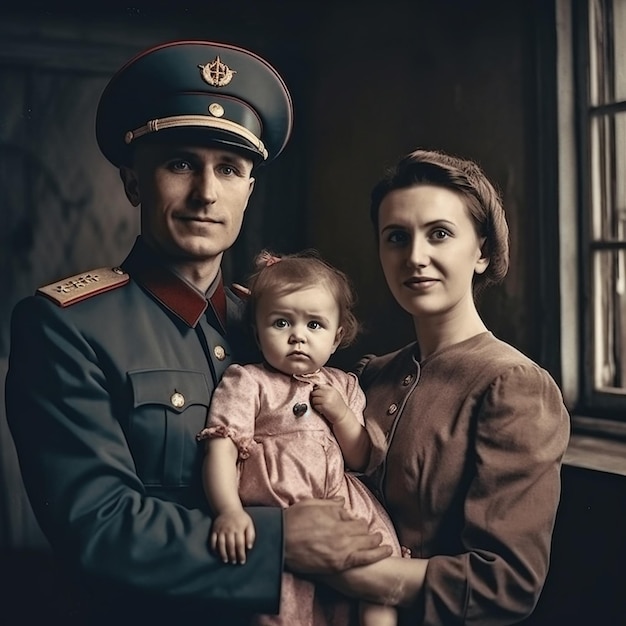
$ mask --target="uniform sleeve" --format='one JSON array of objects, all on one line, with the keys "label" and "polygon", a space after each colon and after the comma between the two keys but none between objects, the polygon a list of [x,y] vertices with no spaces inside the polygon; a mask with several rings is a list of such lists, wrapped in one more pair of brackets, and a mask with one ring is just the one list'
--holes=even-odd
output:
[{"label": "uniform sleeve", "polygon": [[424,624],[441,625],[455,622],[484,626],[516,623],[529,614],[536,604],[547,574],[552,533],[560,495],[560,467],[569,437],[569,418],[559,389],[547,373],[536,366],[523,365],[512,368],[493,382],[484,397],[478,412],[472,457],[475,467],[464,505],[465,522],[461,539],[466,551],[460,555],[434,556],[429,560],[424,587]]},{"label": "uniform sleeve", "polygon": [[258,539],[245,565],[234,567],[222,564],[207,548],[211,520],[205,513],[148,494],[138,475],[120,423],[120,407],[111,398],[101,363],[107,356],[68,320],[74,317],[40,297],[31,297],[22,302],[13,312],[11,334],[11,349],[6,386],[7,417],[19,456],[24,482],[37,519],[56,552],[92,578],[117,588],[215,606],[231,606],[269,613],[278,608],[282,562],[282,515],[279,509],[252,509]]},{"label": "uniform sleeve", "polygon": [[249,457],[251,447],[255,445],[254,437],[255,421],[260,409],[260,393],[259,382],[254,376],[251,369],[237,364],[228,367],[214,392],[211,402],[206,426],[197,437],[203,439],[219,437],[230,437],[237,447],[240,459],[245,459]]}]

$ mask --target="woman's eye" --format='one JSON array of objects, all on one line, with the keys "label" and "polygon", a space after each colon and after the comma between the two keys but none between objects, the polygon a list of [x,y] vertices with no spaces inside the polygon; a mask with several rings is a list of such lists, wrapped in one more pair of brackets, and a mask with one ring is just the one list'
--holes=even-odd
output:
[{"label": "woman's eye", "polygon": [[281,318],[274,321],[273,326],[277,328],[285,328],[289,325],[287,321],[287,320]]},{"label": "woman's eye", "polygon": [[436,240],[443,240],[449,237],[450,233],[447,231],[443,229],[437,229],[432,232],[432,237]]},{"label": "woman's eye", "polygon": [[387,236],[387,242],[393,244],[402,244],[406,243],[409,239],[408,234],[402,231],[390,231]]}]

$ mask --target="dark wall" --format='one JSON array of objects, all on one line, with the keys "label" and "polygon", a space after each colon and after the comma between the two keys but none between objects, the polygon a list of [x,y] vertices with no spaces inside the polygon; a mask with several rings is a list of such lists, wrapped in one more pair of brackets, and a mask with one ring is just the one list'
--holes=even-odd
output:
[{"label": "dark wall", "polygon": [[[441,149],[477,160],[502,193],[511,231],[511,269],[504,285],[487,293],[482,303],[482,313],[493,332],[540,361],[541,325],[537,310],[538,242],[540,223],[540,210],[534,166],[536,155],[535,127],[537,114],[536,21],[545,17],[545,3],[484,1],[388,2],[383,13],[379,3],[368,3],[356,12],[349,3],[339,3],[318,26],[318,35],[312,39],[313,74],[309,92],[311,114],[307,122],[308,166],[307,220],[310,240],[354,278],[360,296],[362,317],[371,331],[351,352],[354,357],[365,348],[381,352],[404,344],[412,335],[412,326],[387,295],[378,264],[368,213],[368,193],[386,166],[416,147]],[[556,197],[550,210],[556,211]]]},{"label": "dark wall", "polygon": [[[439,148],[476,159],[502,192],[511,230],[511,270],[504,284],[487,293],[480,308],[492,331],[557,372],[558,340],[547,331],[558,323],[558,302],[544,298],[547,286],[557,284],[557,248],[546,236],[546,222],[554,224],[557,208],[550,131],[556,124],[551,106],[556,88],[549,71],[555,44],[553,5],[547,0],[387,0],[383,2],[204,2],[201,7],[153,4],[151,8],[85,9],[0,10],[0,193],[1,207],[0,272],[9,279],[0,308],[0,365],[6,369],[8,311],[12,302],[44,282],[120,260],[134,237],[138,223],[122,194],[115,171],[98,155],[91,131],[97,98],[114,69],[142,48],[172,38],[208,38],[248,46],[270,60],[285,77],[295,101],[294,138],[280,159],[260,175],[241,238],[224,264],[228,278],[243,281],[252,255],[263,245],[287,252],[312,245],[353,277],[360,299],[359,313],[368,330],[354,347],[337,354],[338,365],[350,365],[363,351],[388,351],[412,339],[411,323],[390,300],[380,272],[367,215],[369,191],[387,165],[415,147]],[[555,534],[553,567],[533,624],[619,624],[625,613],[619,564],[624,562],[624,479],[565,467],[563,500]],[[2,605],[21,609],[17,623],[28,623],[26,606],[35,619],[63,614],[70,624],[73,604],[59,578],[25,503],[13,450],[2,416],[0,466],[4,494],[0,502],[0,573],[13,584],[2,588]],[[33,585],[42,590],[39,603],[30,602]]]},{"label": "dark wall", "polygon": [[[392,304],[381,278],[367,213],[369,191],[387,165],[415,147],[439,148],[476,159],[501,190],[511,229],[511,268],[506,282],[486,295],[481,309],[489,326],[497,334],[541,362],[542,322],[538,307],[539,258],[536,251],[541,219],[536,175],[538,106],[536,45],[538,20],[551,19],[545,3],[523,0],[391,0],[381,3],[340,1],[334,2],[260,2],[245,4],[245,21],[236,3],[207,3],[168,9],[157,3],[155,8],[85,9],[8,12],[0,22],[5,50],[0,68],[11,73],[11,46],[17,63],[22,65],[30,47],[45,50],[46,59],[63,56],[86,57],[86,63],[71,77],[86,82],[97,72],[99,80],[90,91],[91,100],[81,114],[88,118],[114,61],[152,44],[171,38],[211,38],[247,46],[267,57],[284,75],[294,98],[295,124],[292,141],[278,161],[261,173],[242,235],[224,266],[229,279],[244,280],[252,256],[263,245],[287,252],[312,245],[353,277],[360,299],[359,314],[372,333],[362,336],[357,346],[335,357],[337,364],[348,365],[364,350],[389,351],[412,337],[410,321]],[[30,66],[27,79],[16,73],[14,80],[30,80],[38,90],[43,79],[58,89],[58,78],[67,79],[69,59],[50,77],[46,64]],[[102,263],[104,254],[95,255],[91,246],[79,255],[70,253],[67,274]],[[82,124],[71,145],[73,152],[88,144],[91,162],[98,159],[89,124]],[[97,177],[109,177],[108,189],[116,185],[113,169],[100,158]],[[101,211],[101,198],[85,199],[95,214]],[[54,280],[57,276],[38,272],[30,281]],[[89,66],[89,58],[98,54],[111,60]],[[23,203],[16,199],[9,211],[23,211]],[[74,173],[70,164],[61,177],[70,181]],[[126,202],[120,194],[116,201],[127,212]],[[48,113],[47,129],[56,119]],[[67,91],[80,87],[69,82]],[[72,154],[78,164],[83,155]],[[556,211],[556,200],[548,210]]]}]

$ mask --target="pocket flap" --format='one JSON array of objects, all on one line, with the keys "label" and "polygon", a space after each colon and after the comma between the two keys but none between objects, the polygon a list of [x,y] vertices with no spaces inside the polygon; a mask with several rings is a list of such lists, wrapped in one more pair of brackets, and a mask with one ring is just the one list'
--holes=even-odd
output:
[{"label": "pocket flap", "polygon": [[163,405],[176,412],[181,413],[188,407],[192,405],[203,405],[208,407],[210,402],[210,392],[205,374],[199,371],[168,369],[161,369],[157,370],[137,370],[128,373],[133,393],[133,408],[149,404]]}]

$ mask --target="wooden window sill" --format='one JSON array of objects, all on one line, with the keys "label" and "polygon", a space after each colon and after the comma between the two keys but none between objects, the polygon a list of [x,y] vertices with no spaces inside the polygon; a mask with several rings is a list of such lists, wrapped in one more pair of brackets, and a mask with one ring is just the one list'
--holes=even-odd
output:
[{"label": "wooden window sill", "polygon": [[564,458],[563,464],[587,469],[626,476],[626,424],[612,421],[580,416],[572,416],[572,433],[569,445]]}]

